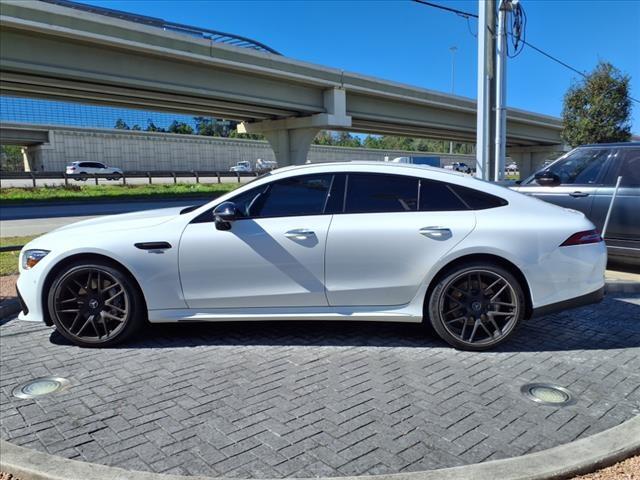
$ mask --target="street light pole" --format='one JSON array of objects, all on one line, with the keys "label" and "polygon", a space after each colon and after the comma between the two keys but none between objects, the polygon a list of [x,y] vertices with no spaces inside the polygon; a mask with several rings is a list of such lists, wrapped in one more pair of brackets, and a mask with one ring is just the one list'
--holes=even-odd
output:
[{"label": "street light pole", "polygon": [[[451,93],[454,94],[455,92],[455,55],[457,51],[457,46],[451,46],[449,49],[451,53]],[[453,141],[450,141],[449,149],[449,153],[453,155]]]},{"label": "street light pole", "polygon": [[511,9],[511,0],[500,0],[497,35],[496,41],[497,45],[496,80],[495,131],[494,147],[495,159],[493,181],[499,181],[503,179],[505,166],[506,120],[506,77],[507,55],[506,25],[506,19],[507,11]]}]

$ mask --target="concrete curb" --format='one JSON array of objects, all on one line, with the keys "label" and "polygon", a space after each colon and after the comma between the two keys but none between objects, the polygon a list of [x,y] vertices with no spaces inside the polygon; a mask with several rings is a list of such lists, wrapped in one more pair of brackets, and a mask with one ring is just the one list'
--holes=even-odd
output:
[{"label": "concrete curb", "polygon": [[611,280],[607,280],[606,285],[606,294],[632,293],[640,293],[640,283],[631,281]]},{"label": "concrete curb", "polygon": [[[543,451],[508,459],[492,461],[465,466],[425,471],[372,476],[350,477],[337,477],[341,480],[507,480],[559,480],[586,473],[611,465],[640,452],[640,415],[620,425],[589,437]],[[13,474],[23,480],[213,480],[212,477],[156,474],[147,472],[128,471],[118,468],[66,459],[14,445],[4,440],[0,440],[0,470]]]}]

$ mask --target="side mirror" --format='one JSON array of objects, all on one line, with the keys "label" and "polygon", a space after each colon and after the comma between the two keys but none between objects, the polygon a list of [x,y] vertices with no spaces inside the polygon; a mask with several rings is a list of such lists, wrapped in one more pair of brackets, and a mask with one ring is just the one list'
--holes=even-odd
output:
[{"label": "side mirror", "polygon": [[561,184],[561,180],[559,176],[547,170],[536,173],[534,178],[539,185],[544,186],[556,186]]},{"label": "side mirror", "polygon": [[235,204],[232,202],[224,202],[219,205],[213,210],[214,221],[217,229],[220,230],[231,230],[231,222],[237,218],[237,212]]}]

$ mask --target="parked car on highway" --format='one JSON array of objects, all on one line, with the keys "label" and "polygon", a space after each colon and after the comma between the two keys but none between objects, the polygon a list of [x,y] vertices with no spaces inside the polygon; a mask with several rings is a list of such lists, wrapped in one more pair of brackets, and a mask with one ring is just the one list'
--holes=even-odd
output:
[{"label": "parked car on highway", "polygon": [[459,172],[468,173],[472,173],[472,170],[470,166],[463,162],[455,162],[452,164],[444,166],[445,169],[453,170]]},{"label": "parked car on highway", "polygon": [[231,172],[235,172],[248,173],[253,172],[253,169],[250,162],[248,161],[240,161],[235,165],[230,167],[229,170]]},{"label": "parked car on highway", "polygon": [[514,173],[518,172],[518,165],[514,162],[512,162],[505,167],[505,171],[508,173]]},{"label": "parked car on highway", "polygon": [[600,301],[604,291],[605,247],[593,224],[582,213],[559,207],[462,174],[431,167],[383,162],[352,162],[307,165],[283,168],[267,174],[203,206],[156,210],[91,219],[54,230],[28,243],[21,252],[18,288],[22,306],[21,319],[44,321],[79,346],[117,345],[150,323],[209,321],[301,320],[357,320],[429,323],[447,343],[462,349],[484,350],[505,342],[525,318]]},{"label": "parked car on highway", "polygon": [[115,180],[121,178],[123,174],[123,170],[116,167],[109,167],[104,164],[99,162],[78,161],[66,166],[66,174],[77,174],[81,176],[75,179],[78,181],[86,181],[89,176],[94,174],[107,175],[112,175],[106,179],[109,180]]},{"label": "parked car on highway", "polygon": [[610,259],[626,263],[640,264],[640,142],[628,142],[626,143],[587,145],[578,147],[524,180],[515,190],[561,206],[571,208],[582,212],[595,224],[599,231],[602,230],[618,176],[623,178],[617,195],[606,234],[606,242]]}]

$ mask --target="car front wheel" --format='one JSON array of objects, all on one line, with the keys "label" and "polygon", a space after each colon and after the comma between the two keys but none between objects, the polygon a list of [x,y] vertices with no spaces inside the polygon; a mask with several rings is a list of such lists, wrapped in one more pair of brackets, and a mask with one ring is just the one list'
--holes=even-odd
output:
[{"label": "car front wheel", "polygon": [[51,318],[59,333],[75,344],[84,347],[105,347],[114,345],[131,337],[144,322],[144,303],[140,292],[132,280],[120,270],[106,263],[96,262],[87,263],[83,262],[73,264],[61,271],[54,280],[48,293],[48,308]]},{"label": "car front wheel", "polygon": [[507,270],[491,263],[478,262],[464,266],[460,266],[448,272],[438,281],[428,301],[428,316],[433,327],[441,338],[454,347],[465,350],[486,350],[505,342],[513,333],[525,315],[525,299],[522,287],[516,278]]}]

